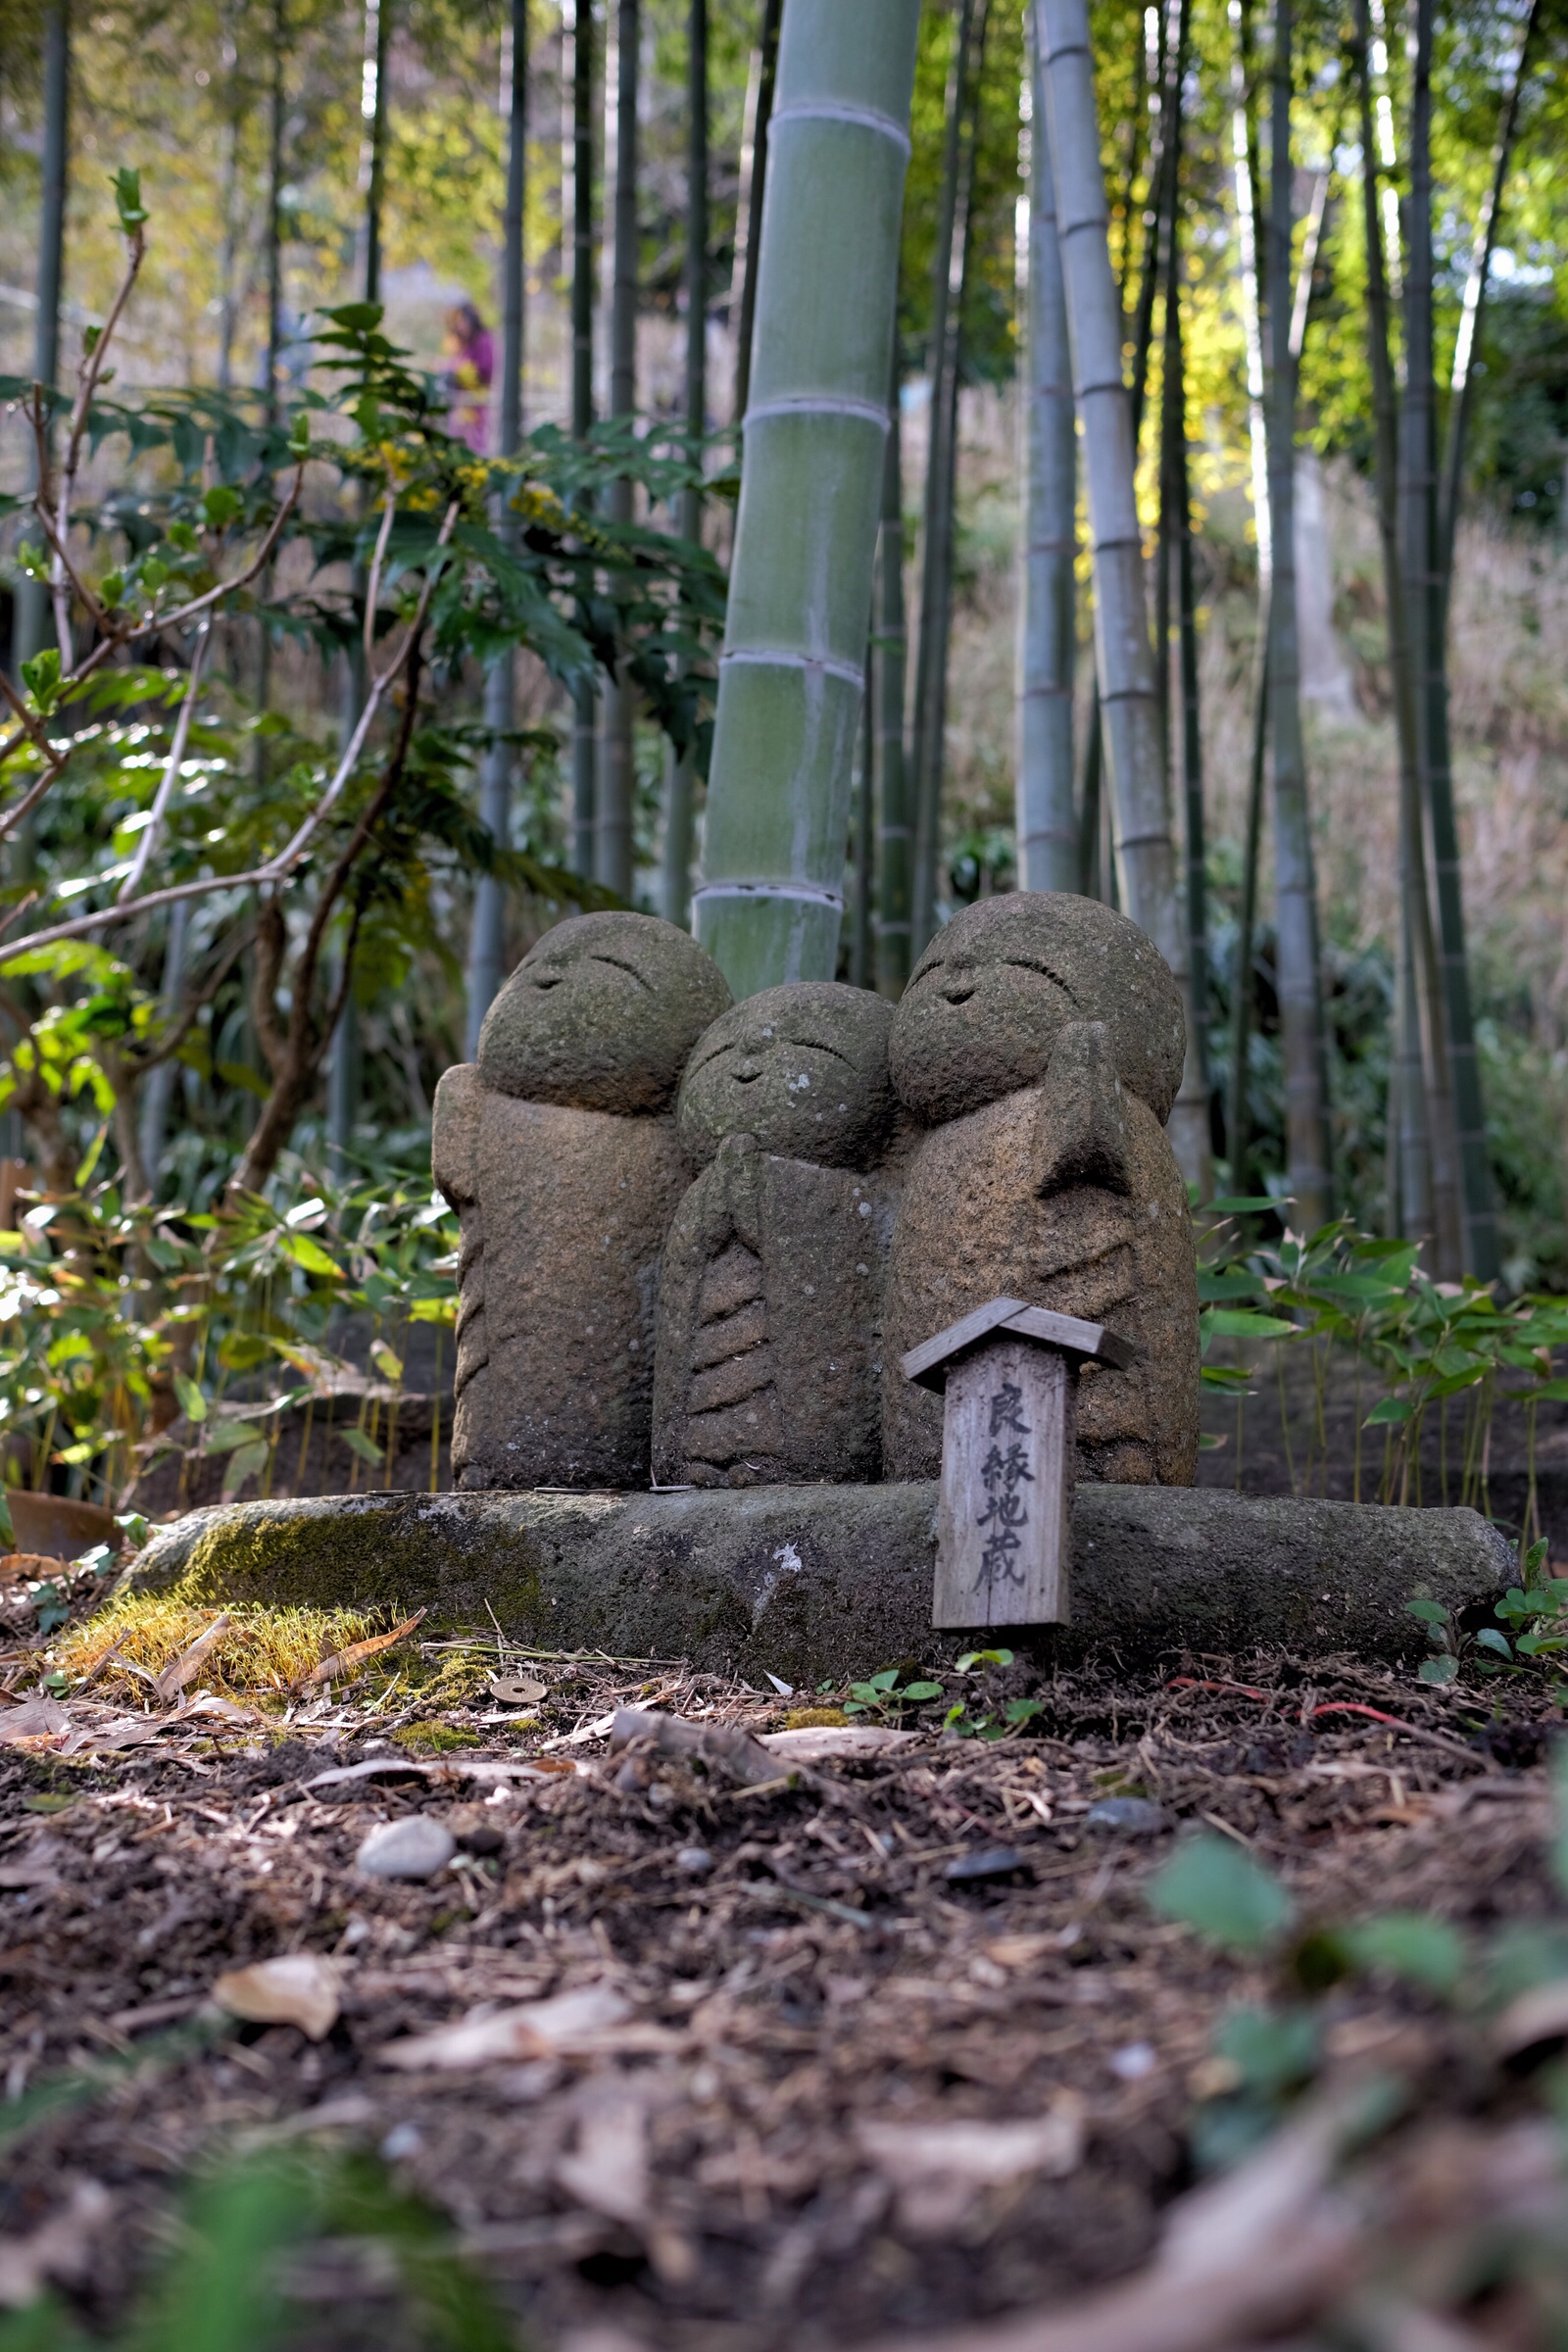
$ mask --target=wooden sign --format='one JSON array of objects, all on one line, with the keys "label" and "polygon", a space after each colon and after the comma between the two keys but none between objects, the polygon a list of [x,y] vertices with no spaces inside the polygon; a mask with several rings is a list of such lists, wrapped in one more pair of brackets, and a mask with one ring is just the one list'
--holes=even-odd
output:
[{"label": "wooden sign", "polygon": [[946,1395],[933,1626],[949,1631],[1068,1621],[1078,1364],[1086,1357],[1125,1365],[1136,1350],[1104,1328],[1005,1298],[991,1302],[903,1357],[905,1375]]},{"label": "wooden sign", "polygon": [[1067,1621],[1073,1453],[1075,1442],[1076,1370],[1065,1355],[1020,1339],[986,1344],[953,1367],[947,1384],[933,1623],[938,1628],[982,1628]]}]

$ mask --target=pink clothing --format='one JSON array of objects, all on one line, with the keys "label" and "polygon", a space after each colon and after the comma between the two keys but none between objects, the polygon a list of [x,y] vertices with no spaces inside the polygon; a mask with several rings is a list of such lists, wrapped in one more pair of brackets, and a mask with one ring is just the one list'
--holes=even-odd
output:
[{"label": "pink clothing", "polygon": [[488,393],[494,377],[494,344],[490,331],[482,327],[463,345],[446,371],[452,397],[449,415],[450,429],[478,456],[486,455],[488,432]]}]

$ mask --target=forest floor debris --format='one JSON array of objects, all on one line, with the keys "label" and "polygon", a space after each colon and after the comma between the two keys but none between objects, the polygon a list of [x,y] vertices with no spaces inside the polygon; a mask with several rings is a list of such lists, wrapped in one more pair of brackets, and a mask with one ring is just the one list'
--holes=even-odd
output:
[{"label": "forest floor debris", "polygon": [[[980,1665],[943,1696],[1004,1739],[943,1737],[884,1690],[885,1723],[828,1723],[849,1691],[764,1695],[668,1663],[521,1656],[496,1639],[402,1646],[344,1691],[223,1695],[220,1641],[168,1704],[152,1689],[207,1626],[130,1673],[112,1659],[90,1689],[16,1690],[0,1714],[0,2289],[14,2303],[51,2278],[91,2328],[115,2324],[156,2257],[186,2175],[217,2154],[302,2137],[374,2150],[441,2213],[535,2347],[611,2340],[693,2352],[852,2345],[923,2328],[944,2345],[1149,2347],[1339,2339],[1396,2352],[1418,2314],[1468,2346],[1532,2345],[1568,2302],[1568,2207],[1554,2121],[1568,2023],[1568,1904],[1555,1865],[1548,1694],[1523,1679],[1476,1690],[1323,1661],[1178,1659],[1152,1678]],[[1250,1953],[1162,1914],[1149,1886],[1197,1832],[1275,1888],[1295,1923]],[[396,2285],[302,2258],[290,2273],[301,2348],[394,2339],[352,2332]],[[370,1832],[401,1821],[444,1832],[452,1857],[425,1880],[374,1877],[356,1864]],[[538,1687],[525,1713],[499,1694]]]}]

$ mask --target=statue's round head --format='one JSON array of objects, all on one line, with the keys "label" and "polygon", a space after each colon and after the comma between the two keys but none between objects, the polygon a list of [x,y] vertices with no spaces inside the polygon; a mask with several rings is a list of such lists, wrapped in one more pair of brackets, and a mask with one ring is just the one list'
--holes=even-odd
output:
[{"label": "statue's round head", "polygon": [[719,968],[686,932],[658,918],[633,912],[604,911],[571,918],[547,931],[517,965],[492,1004],[481,1029],[477,1056],[480,1082],[491,1091],[525,1100],[626,1114],[660,1112],[671,1102],[692,1046],[732,998]]},{"label": "statue's round head", "polygon": [[877,1157],[896,1110],[888,1069],[888,1040],[894,1008],[870,991],[833,983],[802,982],[778,986],[751,997],[713,1022],[693,1053],[679,1096],[678,1122],[683,1149],[694,1164],[707,1165],[728,1135],[749,1133],[766,1152],[837,1167],[861,1167]]},{"label": "statue's round head", "polygon": [[927,1126],[956,1118],[1044,1079],[1058,1036],[1069,1023],[1087,1021],[1105,1023],[1121,1084],[1165,1122],[1180,1085],[1186,1047],[1184,1012],[1173,974],[1152,942],[1136,924],[1101,903],[1075,894],[1017,892],[981,901],[963,909],[937,935],[915,968],[895,1013],[890,1050],[892,1079],[902,1102]]}]

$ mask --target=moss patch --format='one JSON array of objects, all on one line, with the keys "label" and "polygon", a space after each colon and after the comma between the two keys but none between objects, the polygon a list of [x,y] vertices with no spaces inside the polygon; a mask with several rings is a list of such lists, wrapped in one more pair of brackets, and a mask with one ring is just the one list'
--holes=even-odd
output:
[{"label": "moss patch", "polygon": [[[325,1656],[387,1630],[390,1619],[380,1608],[320,1608],[229,1601],[225,1609],[231,1622],[194,1679],[197,1688],[237,1694],[280,1693],[293,1688]],[[118,1661],[158,1675],[214,1622],[220,1611],[214,1600],[197,1601],[177,1591],[170,1593],[122,1593],[90,1618],[63,1633],[56,1651],[60,1668],[73,1677],[86,1675],[116,1651],[116,1661],[105,1667],[100,1687],[128,1695],[144,1693],[146,1687]]]},{"label": "moss patch", "polygon": [[851,1719],[842,1708],[833,1706],[796,1708],[789,1710],[786,1717],[786,1728],[791,1731],[844,1727],[850,1724]]},{"label": "moss patch", "polygon": [[416,1722],[399,1727],[390,1736],[394,1742],[415,1755],[436,1755],[458,1749],[472,1748],[481,1744],[476,1734],[436,1722]]},{"label": "moss patch", "polygon": [[395,1495],[363,1499],[335,1498],[324,1507],[242,1505],[217,1516],[196,1534],[168,1587],[172,1596],[196,1605],[251,1599],[305,1608],[391,1610],[412,1591],[431,1608],[426,1634],[483,1620],[487,1603],[506,1624],[547,1633],[551,1623],[533,1546],[525,1533],[431,1508],[424,1496]]}]

